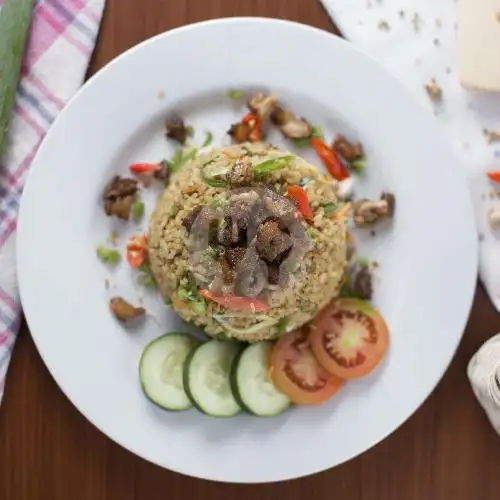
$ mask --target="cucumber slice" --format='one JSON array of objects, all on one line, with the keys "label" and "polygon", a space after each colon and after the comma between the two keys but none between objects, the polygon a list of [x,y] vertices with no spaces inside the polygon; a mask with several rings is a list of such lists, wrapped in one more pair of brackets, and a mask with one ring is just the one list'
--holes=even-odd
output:
[{"label": "cucumber slice", "polygon": [[269,376],[269,360],[273,344],[269,341],[262,341],[251,345],[241,352],[236,358],[232,366],[231,381],[233,392],[239,404],[248,412],[258,416],[274,416],[279,414],[288,409],[291,403],[287,397],[275,388]]},{"label": "cucumber slice", "polygon": [[188,396],[196,408],[208,415],[216,417],[229,417],[235,415],[241,411],[241,407],[237,403],[231,390],[230,377],[232,363],[241,348],[238,343],[212,340],[196,348],[189,357],[184,366],[184,386]]},{"label": "cucumber slice", "polygon": [[168,333],[150,342],[144,350],[139,365],[139,372],[141,384],[145,395],[154,403],[164,409],[174,411],[185,410],[192,407],[191,401],[187,396],[183,384],[183,368],[186,360],[191,351],[198,345],[198,341],[187,334],[179,333]]}]

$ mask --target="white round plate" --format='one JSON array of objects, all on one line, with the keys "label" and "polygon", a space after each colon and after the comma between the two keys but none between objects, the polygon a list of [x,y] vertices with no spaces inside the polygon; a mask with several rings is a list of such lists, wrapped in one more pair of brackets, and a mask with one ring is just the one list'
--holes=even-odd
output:
[{"label": "white round plate", "polygon": [[[376,444],[403,423],[429,395],[446,369],[461,338],[473,296],[477,267],[476,237],[467,185],[431,114],[420,107],[402,86],[352,45],[328,33],[290,22],[244,18],[217,20],[180,28],[153,38],[126,52],[100,71],[82,89],[55,121],[34,162],[24,193],[19,222],[18,259],[21,296],[29,326],[45,364],[69,399],[97,428],[134,453],[163,467],[192,476],[230,482],[266,482],[294,478],[320,471],[350,459]],[[361,139],[367,152],[369,173],[358,189],[361,195],[378,196],[383,188],[396,193],[398,210],[391,230],[359,242],[362,253],[381,262],[375,300],[390,326],[392,346],[384,364],[369,378],[348,384],[332,401],[318,408],[295,408],[278,417],[268,419],[242,415],[231,419],[212,419],[197,412],[169,413],[154,407],[141,393],[137,367],[142,348],[152,339],[164,332],[186,327],[149,292],[143,300],[156,315],[134,332],[127,331],[110,316],[107,300],[111,294],[120,294],[135,302],[141,294],[125,262],[113,273],[96,259],[95,250],[117,226],[122,249],[128,235],[147,225],[119,224],[103,215],[100,197],[104,186],[114,173],[125,173],[131,161],[156,161],[173,153],[173,147],[163,136],[163,118],[174,109],[198,130],[194,142],[202,143],[205,129],[212,129],[219,144],[229,125],[242,117],[245,105],[236,105],[225,96],[228,88],[273,89],[294,111],[323,127],[329,139],[338,131]],[[105,289],[105,279],[110,279],[111,289]],[[147,208],[152,209],[153,194]]]}]

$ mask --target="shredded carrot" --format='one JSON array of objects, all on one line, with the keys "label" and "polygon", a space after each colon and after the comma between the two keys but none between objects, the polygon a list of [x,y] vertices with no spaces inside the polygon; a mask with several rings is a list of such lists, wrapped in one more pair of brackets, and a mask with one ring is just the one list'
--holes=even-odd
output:
[{"label": "shredded carrot", "polygon": [[351,209],[351,205],[350,203],[346,203],[335,215],[335,220],[341,220],[346,218],[347,216],[348,211]]},{"label": "shredded carrot", "polygon": [[225,151],[222,151],[222,154],[228,158],[232,160],[236,160],[240,158],[236,156],[233,156],[229,154]]}]

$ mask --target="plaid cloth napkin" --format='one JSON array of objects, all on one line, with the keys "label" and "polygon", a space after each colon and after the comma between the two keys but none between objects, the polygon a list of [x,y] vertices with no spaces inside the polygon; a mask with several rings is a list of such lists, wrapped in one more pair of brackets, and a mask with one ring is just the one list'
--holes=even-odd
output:
[{"label": "plaid cloth napkin", "polygon": [[28,45],[16,98],[16,103],[4,154],[0,162],[0,402],[3,395],[6,372],[19,326],[21,311],[16,279],[15,256],[15,240],[16,222],[22,190],[29,167],[49,127],[58,114],[82,83],[95,43],[104,6],[105,0],[38,0],[35,7]]}]

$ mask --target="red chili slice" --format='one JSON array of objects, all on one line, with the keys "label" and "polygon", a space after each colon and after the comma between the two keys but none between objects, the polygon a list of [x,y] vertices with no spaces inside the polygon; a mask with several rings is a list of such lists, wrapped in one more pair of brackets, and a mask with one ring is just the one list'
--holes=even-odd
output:
[{"label": "red chili slice", "polygon": [[217,303],[229,309],[241,310],[255,312],[267,312],[269,309],[269,305],[257,298],[249,297],[244,297],[232,295],[220,295],[220,296],[212,294],[209,290],[201,290],[200,293],[206,299]]},{"label": "red chili slice", "polygon": [[343,180],[350,177],[348,170],[344,166],[333,149],[330,148],[325,142],[318,138],[311,138],[311,144],[314,148],[316,152],[321,159],[331,175],[339,181]]}]

